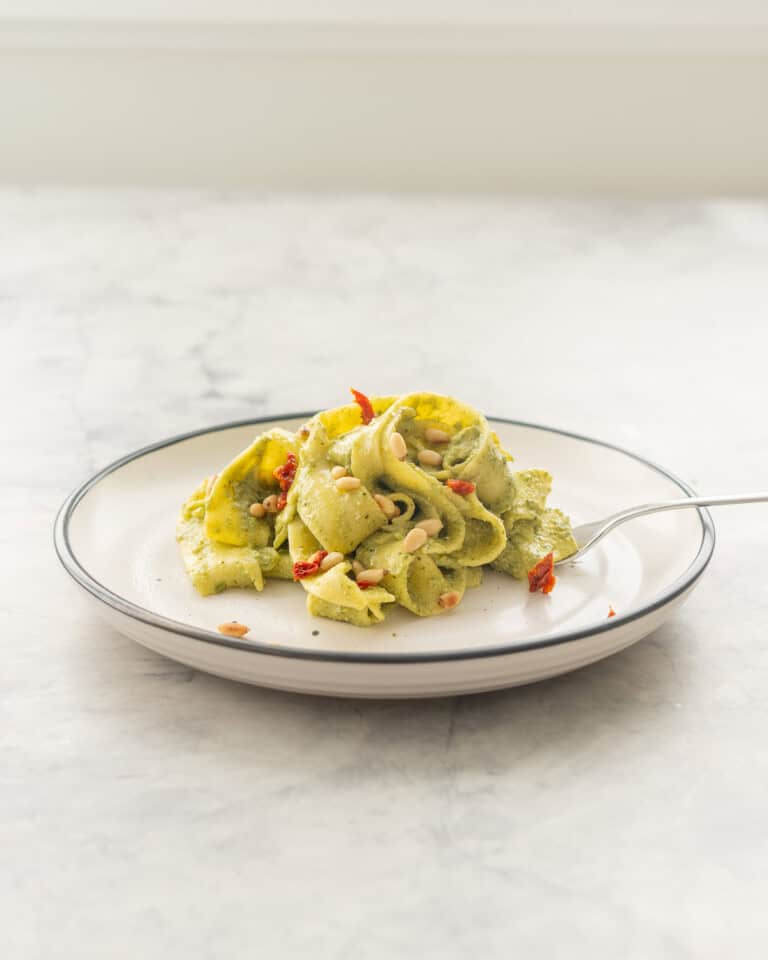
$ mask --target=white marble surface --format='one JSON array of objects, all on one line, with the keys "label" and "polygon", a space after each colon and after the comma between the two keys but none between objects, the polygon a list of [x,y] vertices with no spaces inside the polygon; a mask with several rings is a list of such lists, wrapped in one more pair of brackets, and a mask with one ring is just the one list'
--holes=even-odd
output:
[{"label": "white marble surface", "polygon": [[94,469],[140,444],[199,425],[336,403],[351,383],[377,393],[423,386],[457,393],[488,411],[600,435],[657,459],[704,491],[767,487],[768,204],[726,202],[644,205],[412,198],[317,198],[135,192],[93,193],[0,191],[0,307],[3,417],[0,722],[0,942],[4,960],[47,958],[397,957],[699,958],[764,957],[768,936],[764,896],[768,856],[768,588],[756,558],[768,532],[768,508],[733,508],[717,513],[719,547],[705,582],[679,616],[645,642],[583,672],[509,692],[425,703],[349,702],[304,698],[235,685],[168,663],[101,627],[57,564],[51,546],[52,517],[64,494]]}]

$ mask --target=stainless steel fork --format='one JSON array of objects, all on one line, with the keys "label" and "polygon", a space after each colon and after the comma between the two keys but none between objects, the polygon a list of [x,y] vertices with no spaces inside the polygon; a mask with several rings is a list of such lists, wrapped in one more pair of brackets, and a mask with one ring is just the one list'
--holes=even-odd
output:
[{"label": "stainless steel fork", "polygon": [[575,562],[607,535],[620,525],[635,518],[659,512],[695,507],[768,502],[768,492],[737,495],[724,495],[709,497],[696,497],[665,501],[640,505],[626,509],[601,520],[579,525],[572,530],[579,549],[567,557],[556,562],[555,566]]}]

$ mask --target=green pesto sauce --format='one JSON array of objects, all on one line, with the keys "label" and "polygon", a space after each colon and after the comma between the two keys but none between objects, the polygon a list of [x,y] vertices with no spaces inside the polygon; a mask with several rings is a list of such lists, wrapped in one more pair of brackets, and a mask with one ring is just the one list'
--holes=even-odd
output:
[{"label": "green pesto sauce", "polygon": [[507,545],[492,565],[495,569],[509,574],[518,579],[525,579],[529,570],[548,553],[553,552],[555,561],[564,559],[577,549],[568,519],[560,510],[548,509],[536,518],[516,520],[508,532]]},{"label": "green pesto sauce", "polygon": [[[414,394],[378,408],[381,413],[368,425],[359,425],[347,407],[311,419],[308,431],[294,435],[276,429],[261,436],[222,472],[212,495],[203,483],[184,505],[176,532],[188,575],[200,594],[219,593],[231,587],[263,588],[265,578],[292,580],[295,561],[306,561],[317,551],[343,554],[343,561],[303,579],[309,613],[360,626],[377,624],[398,604],[418,616],[446,614],[439,597],[480,585],[485,565],[522,580],[539,559],[551,552],[559,561],[577,549],[567,516],[546,506],[553,478],[544,470],[512,471],[509,456],[482,415],[452,399],[429,394]],[[298,470],[284,511],[258,519],[250,516],[248,506],[274,492],[273,467],[288,450],[296,450]],[[406,538],[423,519],[440,519],[441,529],[415,550],[405,550]],[[384,572],[380,585],[363,591],[357,582],[353,561]],[[338,488],[330,470],[339,465],[361,482],[357,488]],[[401,512],[389,521],[375,495],[389,496]],[[465,497],[445,486],[449,478],[472,482],[474,488]],[[406,440],[407,457],[394,456],[391,440],[395,430]],[[447,432],[450,441],[428,443],[425,432],[431,427]],[[443,461],[432,465],[418,460],[425,448],[439,453]]]},{"label": "green pesto sauce", "polygon": [[443,455],[444,465],[454,467],[464,464],[476,450],[479,438],[479,430],[475,427],[467,427],[455,435],[447,446]]}]

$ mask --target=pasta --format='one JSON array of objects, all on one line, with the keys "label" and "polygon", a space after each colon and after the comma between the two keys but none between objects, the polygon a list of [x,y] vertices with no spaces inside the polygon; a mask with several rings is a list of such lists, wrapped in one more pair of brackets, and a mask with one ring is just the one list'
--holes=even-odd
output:
[{"label": "pasta", "polygon": [[567,516],[546,506],[552,479],[544,470],[512,471],[511,458],[481,413],[455,400],[426,392],[369,400],[356,392],[357,403],[319,412],[296,435],[276,428],[260,436],[213,480],[202,484],[184,504],[176,533],[185,566],[195,588],[204,595],[236,586],[263,590],[265,578],[298,579],[306,592],[309,613],[366,627],[380,622],[398,605],[421,617],[442,614],[458,605],[467,589],[480,585],[485,566],[523,580],[534,564],[550,553],[558,561],[576,550]]}]

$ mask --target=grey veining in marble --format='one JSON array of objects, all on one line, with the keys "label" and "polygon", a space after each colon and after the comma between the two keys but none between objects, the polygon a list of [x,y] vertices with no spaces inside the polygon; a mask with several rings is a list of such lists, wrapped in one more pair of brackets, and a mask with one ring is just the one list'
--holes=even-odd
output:
[{"label": "grey veining in marble", "polygon": [[765,890],[768,867],[768,588],[758,558],[768,533],[766,508],[733,508],[717,513],[719,544],[706,581],[680,614],[644,643],[579,673],[509,692],[424,703],[350,702],[306,698],[240,686],[167,662],[107,630],[93,617],[53,557],[50,526],[59,501],[89,472],[138,445],[203,424],[337,403],[352,383],[375,394],[422,386],[455,393],[488,411],[599,435],[656,459],[704,491],[767,487],[768,205],[759,203],[603,204],[385,197],[290,197],[133,192],[0,191],[0,306],[3,425],[0,516],[2,663],[0,667],[0,954],[4,960],[264,957],[431,958],[763,958],[768,948]]}]

